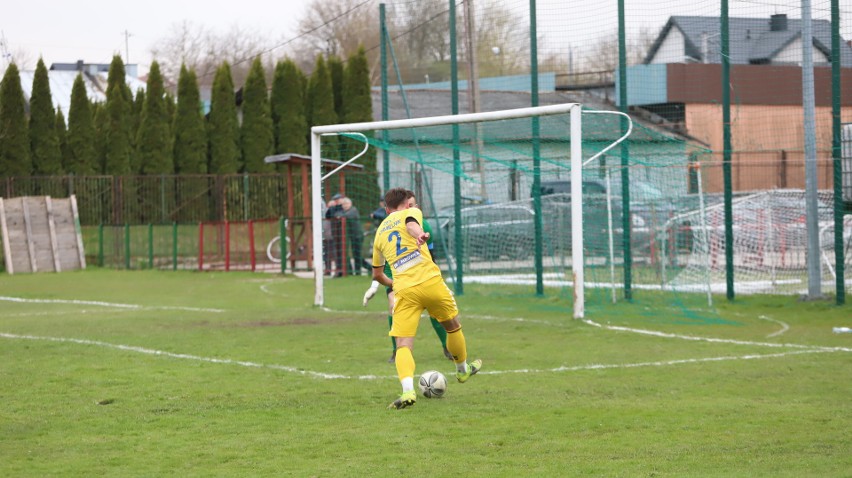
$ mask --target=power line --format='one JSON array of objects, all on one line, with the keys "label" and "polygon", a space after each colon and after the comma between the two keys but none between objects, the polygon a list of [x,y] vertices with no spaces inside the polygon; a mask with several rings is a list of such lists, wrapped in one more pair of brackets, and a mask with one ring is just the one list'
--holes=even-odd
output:
[{"label": "power line", "polygon": [[[373,2],[373,0],[365,0],[344,12],[316,27],[298,35],[279,44],[260,51],[248,57],[237,60],[232,64],[235,66],[250,61],[259,55],[262,55],[268,53],[285,46],[320,29],[332,23],[369,3]],[[210,76],[213,72],[202,75],[202,77]]]}]

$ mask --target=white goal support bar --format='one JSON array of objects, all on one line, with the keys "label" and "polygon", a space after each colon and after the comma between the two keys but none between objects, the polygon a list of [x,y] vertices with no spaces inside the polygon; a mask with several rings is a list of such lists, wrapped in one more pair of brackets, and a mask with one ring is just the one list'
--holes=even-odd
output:
[{"label": "white goal support bar", "polygon": [[[321,139],[322,135],[422,127],[514,119],[528,117],[538,117],[570,113],[570,138],[580,138],[579,142],[571,140],[570,150],[571,172],[571,192],[573,197],[582,198],[582,109],[579,103],[562,104],[487,112],[397,120],[317,126],[311,128],[311,178],[313,263],[315,282],[315,293],[314,306],[324,306],[323,279],[321,196],[322,191],[321,156]],[[574,289],[574,318],[584,318],[584,312],[582,201],[571,201],[572,225],[572,266]]]}]

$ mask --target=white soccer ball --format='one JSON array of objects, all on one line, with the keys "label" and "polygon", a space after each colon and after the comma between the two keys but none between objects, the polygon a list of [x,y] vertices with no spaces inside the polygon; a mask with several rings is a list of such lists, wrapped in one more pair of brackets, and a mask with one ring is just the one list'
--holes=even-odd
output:
[{"label": "white soccer ball", "polygon": [[439,398],[445,394],[447,387],[447,379],[441,372],[435,371],[428,371],[421,374],[418,384],[422,395],[427,398]]}]

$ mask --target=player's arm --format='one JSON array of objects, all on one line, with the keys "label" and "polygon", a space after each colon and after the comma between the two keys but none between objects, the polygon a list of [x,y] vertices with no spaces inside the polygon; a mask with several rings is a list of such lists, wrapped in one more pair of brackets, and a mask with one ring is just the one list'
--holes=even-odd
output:
[{"label": "player's arm", "polygon": [[393,280],[386,276],[383,269],[385,265],[379,266],[375,266],[375,264],[372,268],[372,276],[373,280],[387,287],[393,287]]},{"label": "player's arm", "polygon": [[416,242],[418,247],[423,244],[426,243],[430,236],[428,233],[424,232],[417,219],[417,218],[409,216],[406,220],[406,229],[409,234],[414,238]]}]

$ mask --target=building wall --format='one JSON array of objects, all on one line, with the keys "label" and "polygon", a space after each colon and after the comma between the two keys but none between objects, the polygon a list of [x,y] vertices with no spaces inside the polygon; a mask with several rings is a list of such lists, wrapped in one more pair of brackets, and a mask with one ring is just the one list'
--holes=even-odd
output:
[{"label": "building wall", "polygon": [[[731,92],[731,104],[770,105],[795,105],[802,107],[802,72],[800,67],[789,65],[732,65],[730,70]],[[700,103],[722,103],[722,66],[718,64],[668,64],[667,68],[668,94],[668,102],[689,104]],[[831,106],[831,67],[815,67],[814,72],[815,99],[817,106]],[[841,100],[844,106],[852,106],[852,69],[844,68],[841,75]]]},{"label": "building wall", "polygon": [[[734,190],[739,191],[780,188],[792,188],[803,189],[805,185],[804,164],[804,134],[802,108],[798,106],[732,105],[731,113],[732,125],[732,177]],[[705,177],[708,192],[721,192],[723,188],[721,168],[723,145],[722,116],[722,106],[717,104],[691,104],[686,106],[685,115],[688,134],[708,144],[710,149],[718,153],[701,159],[709,160]],[[818,170],[818,189],[829,189],[833,187],[831,169],[831,106],[816,107],[816,130]],[[852,109],[842,110],[841,118],[843,122],[852,122]]]},{"label": "building wall", "polygon": [[663,41],[654,57],[651,61],[652,64],[679,63],[683,63],[685,56],[685,41],[682,32],[674,26]]},{"label": "building wall", "polygon": [[[801,65],[803,56],[803,45],[801,38],[797,38],[778,53],[773,59],[773,63],[787,63]],[[813,52],[813,60],[814,64],[830,64],[830,59],[822,52],[814,47]]]}]

